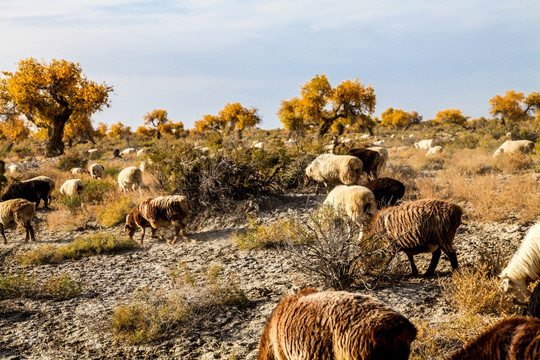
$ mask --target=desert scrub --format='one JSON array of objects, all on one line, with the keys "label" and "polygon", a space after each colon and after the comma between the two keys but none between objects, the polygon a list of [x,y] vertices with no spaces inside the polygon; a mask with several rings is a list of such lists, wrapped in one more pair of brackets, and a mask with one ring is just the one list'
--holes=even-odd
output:
[{"label": "desert scrub", "polygon": [[533,164],[532,158],[528,155],[520,153],[515,153],[513,154],[502,154],[493,160],[494,166],[505,174],[512,174],[521,171],[527,170],[531,168]]},{"label": "desert scrub", "polygon": [[83,179],[84,188],[83,195],[83,199],[85,203],[101,203],[105,202],[107,198],[109,198],[111,193],[114,193],[116,189],[116,185],[112,180],[108,179]]},{"label": "desert scrub", "polygon": [[126,196],[123,196],[118,199],[114,201],[108,203],[102,210],[98,212],[97,216],[97,220],[101,225],[106,227],[110,227],[125,221],[127,215],[128,215],[135,204]]},{"label": "desert scrub", "polygon": [[76,297],[82,292],[83,284],[72,278],[69,274],[63,273],[56,275],[52,275],[49,277],[41,280],[37,280],[35,274],[28,276],[24,270],[21,274],[15,275],[10,273],[0,275],[0,300],[11,298],[49,298],[61,300]]},{"label": "desert scrub", "polygon": [[248,217],[249,223],[245,233],[237,232],[233,233],[232,237],[239,249],[261,249],[274,247],[278,245],[284,245],[289,242],[296,220],[294,217],[289,217],[280,219],[267,224],[259,224],[255,217]]},{"label": "desert scrub", "polygon": [[133,240],[124,238],[116,238],[113,234],[101,233],[91,235],[77,238],[71,244],[59,246],[47,245],[38,247],[18,256],[18,258],[24,266],[33,265],[37,265],[53,263],[59,263],[65,260],[70,259],[74,260],[79,258],[106,253],[110,253],[119,252],[132,249],[137,246]]},{"label": "desert scrub", "polygon": [[71,214],[73,214],[80,210],[83,203],[83,197],[79,195],[72,196],[60,195],[58,198],[58,203],[62,206],[66,208]]},{"label": "desert scrub", "polygon": [[166,291],[151,291],[145,288],[138,291],[131,302],[119,304],[115,309],[111,321],[112,332],[116,337],[133,345],[146,343],[172,336],[177,333],[190,331],[196,326],[205,327],[209,322],[213,322],[218,314],[235,309],[240,310],[253,305],[239,285],[233,274],[225,275],[223,267],[213,263],[200,273],[193,272],[186,264],[182,263],[175,268],[171,269],[169,275],[173,284],[173,289]]}]

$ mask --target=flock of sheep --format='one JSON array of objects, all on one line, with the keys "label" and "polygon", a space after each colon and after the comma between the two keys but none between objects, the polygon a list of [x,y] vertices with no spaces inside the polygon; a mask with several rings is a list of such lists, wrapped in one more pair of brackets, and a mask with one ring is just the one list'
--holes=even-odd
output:
[{"label": "flock of sheep", "polygon": [[[404,195],[406,187],[398,180],[379,177],[388,159],[388,151],[382,147],[354,148],[341,144],[335,139],[332,148],[334,153],[319,155],[305,170],[306,181],[324,184],[328,192],[324,202],[363,226],[363,236],[381,235],[396,251],[404,251],[409,258],[413,277],[419,274],[413,258],[418,253],[432,253],[432,259],[424,276],[433,276],[442,251],[446,254],[453,270],[459,267],[453,241],[463,213],[460,206],[444,200],[427,199],[397,204]],[[416,338],[416,328],[403,316],[372,297],[346,292],[318,291],[309,287],[280,301],[268,320],[260,340],[258,359],[408,359],[411,342]],[[453,355],[451,359],[540,359],[540,320],[533,317],[514,317],[500,322],[487,330],[474,341]],[[0,199],[0,228],[5,242],[4,228],[16,226],[26,228],[26,240],[36,240],[31,223],[36,209],[42,200],[47,208],[55,183],[53,179],[40,176],[10,186]],[[126,218],[124,229],[127,237],[132,238],[137,229],[142,229],[141,244],[147,227],[151,228],[153,238],[158,228],[174,225],[175,231],[173,245],[181,234],[184,241],[189,205],[186,196],[172,195],[146,199],[133,208]],[[529,294],[527,283],[540,279],[540,222],[530,229],[521,246],[501,274],[501,288],[515,295],[518,301],[524,301]],[[143,185],[141,168],[132,166],[124,169],[118,174],[118,185],[123,192],[140,190]],[[82,179],[69,179],[61,186],[60,193],[65,196],[80,195],[84,190]],[[74,168],[72,174],[80,174],[85,171],[93,178],[104,177],[104,166],[92,162],[86,169]],[[540,290],[538,285],[530,300],[529,313],[540,317]],[[532,147],[527,143],[519,143],[513,147],[508,143],[496,152],[526,151]],[[432,144],[428,141],[415,146],[432,148]],[[114,157],[121,157],[121,152],[114,150]],[[365,174],[369,179],[361,184]]]}]

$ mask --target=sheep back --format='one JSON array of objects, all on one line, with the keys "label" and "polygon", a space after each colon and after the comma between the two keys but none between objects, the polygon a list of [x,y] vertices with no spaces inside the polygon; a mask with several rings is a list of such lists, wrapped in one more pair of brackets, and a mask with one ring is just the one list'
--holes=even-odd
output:
[{"label": "sheep back", "polygon": [[24,181],[24,182],[36,180],[40,180],[48,182],[50,186],[49,189],[49,196],[51,195],[55,188],[56,183],[55,182],[52,178],[45,176],[38,176]]},{"label": "sheep back", "polygon": [[20,198],[36,203],[36,208],[38,207],[41,200],[44,200],[46,207],[48,204],[48,198],[50,191],[50,183],[46,181],[40,180],[28,180],[28,181],[16,183],[9,186],[9,187],[0,199],[0,201],[4,201],[12,199]]},{"label": "sheep back", "polygon": [[95,163],[91,164],[88,164],[86,169],[92,178],[103,178],[104,172],[104,168],[102,165]]},{"label": "sheep back", "polygon": [[532,152],[534,148],[534,142],[527,140],[507,140],[496,150],[493,156],[496,157],[502,154],[512,154],[518,152],[524,153],[524,154]]},{"label": "sheep back", "polygon": [[162,196],[154,198],[148,198],[133,208],[126,218],[126,228],[135,228],[135,226],[142,228],[150,226],[154,228],[158,228],[168,226],[172,223],[181,224],[185,226],[185,222],[190,209],[187,197],[179,195],[171,195],[169,196]]},{"label": "sheep back", "polygon": [[124,192],[127,192],[128,189],[132,188],[133,190],[136,185],[140,189],[143,184],[142,173],[141,169],[135,166],[131,166],[124,169],[119,173],[118,177],[118,181],[119,185]]},{"label": "sheep back", "polygon": [[69,179],[64,182],[60,189],[60,194],[66,196],[72,196],[81,195],[82,192],[84,188],[84,184],[81,179]]},{"label": "sheep back", "polygon": [[258,360],[277,359],[283,360],[302,359],[348,359],[352,360],[369,359],[408,359],[410,345],[416,336],[416,329],[406,318],[372,297],[345,292],[318,291],[312,288],[307,288],[282,300],[267,321],[260,340]]},{"label": "sheep back", "polygon": [[4,228],[8,228],[16,226],[22,226],[33,219],[35,212],[35,205],[31,202],[24,199],[18,198],[0,202],[0,223]]},{"label": "sheep back", "polygon": [[470,343],[456,352],[451,356],[451,360],[503,360],[507,359],[522,360],[536,360],[540,358],[540,319],[524,317],[511,317],[503,320],[495,324],[486,330]]},{"label": "sheep back", "polygon": [[393,206],[403,197],[405,192],[405,188],[404,184],[397,180],[390,178],[380,178],[367,182],[364,186],[372,191],[375,197],[377,204],[378,208],[382,208],[388,206]]},{"label": "sheep back", "polygon": [[344,155],[322,154],[312,161],[312,162],[306,169],[306,175],[316,181],[326,183],[332,185],[353,185],[357,184],[363,172],[363,165],[361,160],[354,156]]},{"label": "sheep back", "polygon": [[377,208],[375,196],[373,194],[368,188],[357,185],[349,186],[341,185],[334,188],[327,196],[324,203],[330,205],[335,209],[343,212],[350,217],[353,221],[362,222],[365,216],[366,215],[370,217],[376,212]]}]

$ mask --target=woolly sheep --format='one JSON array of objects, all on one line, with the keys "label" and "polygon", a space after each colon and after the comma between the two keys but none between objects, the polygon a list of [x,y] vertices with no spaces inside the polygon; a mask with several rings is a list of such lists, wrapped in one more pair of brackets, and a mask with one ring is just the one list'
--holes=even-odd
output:
[{"label": "woolly sheep", "polygon": [[540,319],[524,317],[510,317],[502,320],[487,329],[471,342],[451,356],[450,360],[535,360],[540,359]]},{"label": "woolly sheep", "polygon": [[453,239],[461,222],[462,210],[459,206],[446,201],[434,199],[424,199],[397,206],[390,207],[379,211],[367,226],[366,234],[382,236],[397,250],[404,251],[407,255],[411,265],[413,277],[419,274],[414,261],[413,256],[420,253],[432,253],[432,258],[429,267],[424,276],[432,276],[437,265],[442,251],[448,256],[453,269],[457,269],[458,265],[456,253],[453,246]]},{"label": "woolly sheep", "polygon": [[303,360],[314,359],[383,360],[387,359],[402,360],[408,359],[411,343],[416,337],[416,329],[410,321],[378,300],[369,296],[346,292],[318,291],[313,288],[306,288],[293,295],[281,300],[267,321],[259,343],[258,360]]},{"label": "woolly sheep", "polygon": [[71,169],[71,174],[74,175],[81,175],[86,173],[86,170],[82,168],[78,167],[74,168]]},{"label": "woolly sheep", "polygon": [[32,202],[24,199],[17,198],[0,202],[0,229],[4,240],[4,244],[7,244],[7,240],[3,229],[19,226],[26,229],[26,235],[25,242],[28,242],[29,237],[33,241],[35,241],[35,234],[31,222],[34,216],[36,207]]},{"label": "woolly sheep", "polygon": [[363,148],[351,148],[343,142],[339,142],[338,137],[334,138],[332,152],[334,154],[348,155],[355,156],[361,160],[363,165],[363,170],[369,178],[377,178],[379,170],[385,161],[383,157],[376,151]]},{"label": "woolly sheep", "polygon": [[90,154],[96,153],[100,150],[96,149],[89,149],[87,152]]},{"label": "woolly sheep", "polygon": [[527,284],[532,281],[540,280],[540,221],[530,228],[527,233],[525,238],[516,252],[511,259],[506,267],[499,276],[502,279],[500,287],[504,292],[508,292],[515,296],[516,300],[521,303],[525,302],[525,297],[531,294],[527,288]]},{"label": "woolly sheep", "polygon": [[379,209],[389,206],[393,206],[403,197],[405,192],[405,188],[404,184],[397,180],[390,178],[385,178],[376,179],[368,182],[363,185],[372,191],[375,197],[377,205]]},{"label": "woolly sheep", "polygon": [[372,146],[367,148],[369,150],[375,151],[379,153],[383,159],[380,164],[377,170],[378,175],[382,174],[382,172],[385,168],[389,157],[387,149],[383,147],[379,146]]},{"label": "woolly sheep", "polygon": [[119,173],[118,177],[118,181],[119,185],[123,192],[127,194],[128,190],[130,189],[134,191],[138,189],[140,193],[143,185],[142,173],[141,169],[135,166],[131,166],[124,169]]},{"label": "woolly sheep", "polygon": [[416,149],[429,150],[434,144],[434,140],[433,139],[430,139],[426,140],[422,140],[418,142],[415,143],[414,146]]},{"label": "woolly sheep", "polygon": [[136,153],[136,149],[134,148],[127,148],[121,151],[121,155],[129,155],[134,154]]},{"label": "woolly sheep", "polygon": [[66,196],[74,196],[81,195],[84,189],[84,184],[81,179],[69,179],[64,182],[60,189],[60,194]]},{"label": "woolly sheep", "polygon": [[524,315],[540,318],[540,281],[536,286],[532,293],[531,297],[530,297],[528,305]]},{"label": "woolly sheep", "polygon": [[357,185],[349,186],[341,185],[335,187],[327,196],[323,203],[331,206],[338,211],[342,211],[354,221],[360,223],[364,220],[365,216],[372,217],[377,210],[377,207],[375,197],[371,191],[365,187]]},{"label": "woolly sheep", "polygon": [[527,140],[516,140],[514,141],[510,140],[506,140],[495,152],[493,156],[494,158],[503,154],[513,154],[519,152],[526,154],[531,152],[534,148],[534,142]]},{"label": "woolly sheep", "polygon": [[22,182],[24,182],[38,180],[40,180],[48,182],[50,186],[49,189],[49,191],[48,198],[50,202],[52,198],[52,192],[54,191],[55,187],[55,182],[52,178],[45,176],[38,176]]},{"label": "woolly sheep", "polygon": [[21,165],[16,164],[12,164],[8,166],[7,167],[8,171],[13,174],[21,172],[23,169]]},{"label": "woolly sheep", "polygon": [[258,141],[253,141],[252,143],[252,147],[255,148],[260,149],[264,148],[264,142]]},{"label": "woolly sheep", "polygon": [[378,146],[379,146],[385,143],[385,140],[377,140],[379,141],[375,141],[374,140],[373,145]]},{"label": "woolly sheep", "polygon": [[147,154],[147,150],[145,149],[139,149],[136,154],[137,157],[142,156],[146,154]]},{"label": "woolly sheep", "polygon": [[186,197],[178,195],[172,195],[168,196],[162,196],[154,198],[148,198],[133,208],[131,212],[127,216],[124,228],[126,235],[132,239],[135,232],[139,227],[142,231],[140,243],[142,246],[146,228],[151,226],[152,238],[156,238],[155,232],[157,228],[166,227],[172,224],[175,229],[175,236],[171,244],[175,244],[178,238],[180,230],[184,241],[187,240],[185,234],[186,221],[190,208]]},{"label": "woolly sheep", "polygon": [[47,181],[39,180],[28,180],[28,181],[16,183],[9,186],[5,193],[4,193],[0,199],[2,201],[19,198],[25,199],[32,202],[35,202],[35,208],[37,209],[42,199],[44,202],[44,208],[48,208],[49,197],[51,184]]},{"label": "woolly sheep", "polygon": [[440,146],[436,146],[429,148],[425,156],[429,156],[438,154],[442,152],[442,146],[438,145]]},{"label": "woolly sheep", "polygon": [[113,151],[113,159],[122,158],[121,153],[120,155],[120,150],[116,148]]},{"label": "woolly sheep", "polygon": [[87,166],[86,170],[91,177],[96,179],[99,178],[103,178],[104,172],[104,168],[101,164],[94,163],[87,165]]},{"label": "woolly sheep", "polygon": [[[363,165],[361,160],[354,156],[326,154],[322,154],[312,161],[305,170],[306,184],[311,179],[319,183],[323,182],[328,192],[328,185],[353,185],[358,184],[360,178],[363,173]],[[317,185],[317,195],[318,193],[318,183]]]}]

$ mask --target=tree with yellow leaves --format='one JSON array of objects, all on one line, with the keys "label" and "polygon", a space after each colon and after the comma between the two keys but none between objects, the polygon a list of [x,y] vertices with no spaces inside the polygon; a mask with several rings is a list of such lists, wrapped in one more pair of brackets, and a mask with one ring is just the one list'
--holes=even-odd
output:
[{"label": "tree with yellow leaves", "polygon": [[247,128],[252,128],[261,122],[261,119],[257,112],[257,110],[253,108],[249,109],[244,107],[239,103],[227,103],[217,116],[208,114],[204,115],[203,119],[195,122],[195,129],[200,133],[211,130],[222,132],[228,132],[237,131],[238,136],[242,138],[242,132]]},{"label": "tree with yellow leaves", "polygon": [[376,98],[373,87],[364,85],[357,79],[344,81],[335,88],[331,86],[325,74],[317,75],[301,87],[300,97],[295,97],[288,101],[283,101],[282,106],[277,113],[285,127],[291,129],[291,127],[317,130],[317,137],[321,137],[329,131],[336,121],[342,122],[341,128],[347,125],[355,125],[372,133],[372,128],[375,124],[371,116],[375,110]]},{"label": "tree with yellow leaves", "polygon": [[75,139],[81,142],[85,142],[86,140],[90,140],[94,145],[95,143],[93,136],[95,131],[92,125],[90,118],[84,115],[80,115],[78,116],[73,116],[71,120],[66,124],[64,131],[64,135],[63,140],[67,141],[70,147]]},{"label": "tree with yellow leaves", "polygon": [[101,139],[102,138],[106,136],[107,134],[108,127],[107,124],[100,122],[96,128],[94,134],[96,137]]},{"label": "tree with yellow leaves", "polygon": [[440,124],[457,125],[461,126],[466,129],[467,127],[468,117],[463,116],[462,111],[458,109],[448,109],[446,110],[442,110],[437,112],[436,117],[431,121],[435,124]]},{"label": "tree with yellow leaves", "polygon": [[127,126],[120,122],[111,125],[109,132],[107,135],[113,139],[117,139],[129,136],[131,133],[131,127]]},{"label": "tree with yellow leaves", "polygon": [[68,122],[77,117],[84,116],[90,117],[94,112],[101,111],[104,106],[109,106],[108,94],[114,89],[104,83],[98,84],[86,78],[79,64],[66,61],[54,59],[49,63],[30,58],[20,61],[16,72],[3,72],[0,81],[0,114],[4,117],[14,114],[22,114],[37,127],[46,129],[49,140],[46,151],[48,157],[58,156],[64,153],[64,144],[62,140],[64,135],[64,129]]},{"label": "tree with yellow leaves", "polygon": [[168,115],[167,111],[162,109],[154,109],[153,111],[145,114],[143,118],[144,120],[144,124],[148,126],[152,126],[154,128],[153,131],[156,135],[157,139],[161,139],[161,131],[160,127],[165,123],[169,122]]},{"label": "tree with yellow leaves", "polygon": [[500,117],[501,122],[504,126],[508,122],[515,122],[523,119],[535,112],[538,113],[540,106],[540,92],[533,92],[526,97],[525,98],[524,93],[518,93],[513,90],[508,90],[504,96],[497,95],[492,98],[489,102],[491,106],[490,113],[495,117]]},{"label": "tree with yellow leaves", "polygon": [[390,107],[386,111],[381,114],[381,121],[379,125],[382,126],[397,129],[403,128],[406,130],[412,125],[420,123],[422,117],[415,111],[409,112],[399,109],[394,109]]},{"label": "tree with yellow leaves", "polygon": [[28,138],[30,131],[26,124],[25,120],[20,116],[15,116],[10,119],[4,122],[0,122],[0,137],[8,139],[12,143]]},{"label": "tree with yellow leaves", "polygon": [[217,116],[215,115],[207,114],[206,113],[201,120],[195,121],[194,126],[195,124],[195,128],[198,133],[202,133],[206,131],[220,131],[224,128],[224,124],[221,119]]}]

